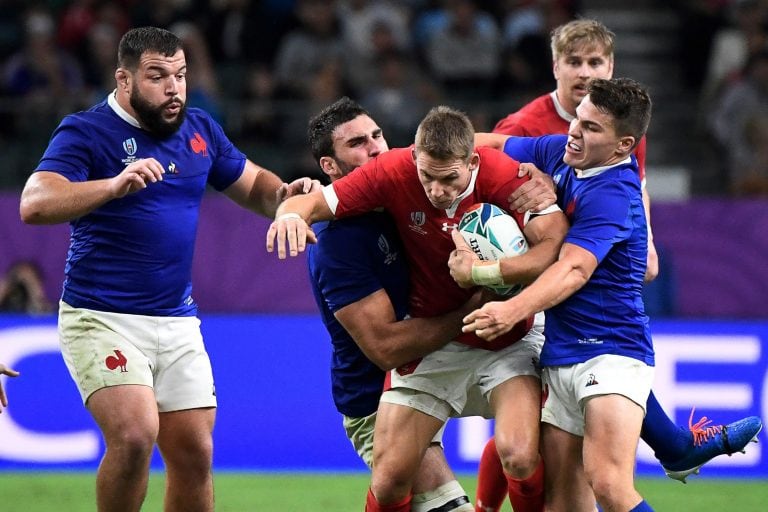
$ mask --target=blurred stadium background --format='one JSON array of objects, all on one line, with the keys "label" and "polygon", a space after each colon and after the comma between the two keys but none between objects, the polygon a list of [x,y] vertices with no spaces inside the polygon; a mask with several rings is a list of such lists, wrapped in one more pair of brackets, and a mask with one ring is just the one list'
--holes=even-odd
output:
[{"label": "blurred stadium background", "polygon": [[[738,186],[728,145],[715,135],[709,117],[726,93],[745,79],[746,54],[718,52],[725,35],[748,42],[757,54],[765,48],[765,19],[753,16],[750,28],[737,15],[747,8],[768,9],[762,0],[506,0],[490,1],[368,0],[153,0],[52,0],[44,1],[0,0],[0,273],[21,260],[39,265],[47,298],[54,303],[59,295],[68,238],[68,226],[29,227],[18,221],[18,194],[62,116],[100,100],[112,89],[117,39],[127,27],[149,24],[167,27],[186,38],[191,104],[210,109],[249,158],[288,178],[316,173],[304,138],[307,117],[345,93],[372,111],[393,146],[408,144],[418,119],[434,104],[447,103],[468,111],[479,130],[490,130],[498,119],[553,87],[547,43],[549,28],[578,15],[599,18],[617,33],[616,76],[630,76],[650,85],[656,106],[648,140],[648,187],[653,201],[652,220],[661,260],[661,277],[645,289],[659,361],[655,388],[666,409],[684,426],[691,408],[722,423],[768,411],[768,199],[759,124],[740,137],[753,143],[756,180],[751,187]],[[366,483],[364,469],[348,444],[330,398],[327,336],[315,313],[303,259],[279,264],[262,249],[267,222],[240,210],[215,193],[204,200],[193,278],[205,335],[216,373],[220,409],[214,438],[219,510],[361,510]],[[0,360],[23,372],[22,378],[4,381],[12,404],[0,417],[0,500],[24,510],[92,510],[92,476],[103,449],[96,427],[85,411],[58,355],[54,315],[0,313]],[[686,488],[666,480],[644,445],[639,450],[638,472],[658,510],[765,510],[768,464],[762,442],[743,455],[719,458]],[[447,64],[430,44],[454,8],[461,8],[493,58]],[[445,436],[449,461],[472,489],[478,454],[492,427],[487,422],[471,419],[452,422]],[[154,476],[146,510],[160,509],[161,474]]]}]

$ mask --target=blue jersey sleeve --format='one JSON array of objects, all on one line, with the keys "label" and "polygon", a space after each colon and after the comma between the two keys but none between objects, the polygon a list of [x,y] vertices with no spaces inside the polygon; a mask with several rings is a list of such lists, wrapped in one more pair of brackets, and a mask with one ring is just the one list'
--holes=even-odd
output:
[{"label": "blue jersey sleeve", "polygon": [[552,175],[555,170],[561,165],[567,140],[567,136],[558,134],[538,137],[522,137],[510,136],[507,140],[503,149],[505,153],[514,159],[522,163],[532,163],[543,172]]},{"label": "blue jersey sleeve", "polygon": [[215,120],[208,116],[213,141],[215,145],[215,158],[208,178],[208,182],[216,191],[222,191],[234,183],[242,174],[245,168],[246,158],[245,154],[238,150],[225,134],[222,128]]},{"label": "blue jersey sleeve", "polygon": [[310,269],[313,279],[316,283],[329,310],[333,313],[385,287],[375,271],[376,265],[372,260],[368,244],[363,243],[348,230],[330,228],[325,231],[314,249],[313,259],[315,263]]},{"label": "blue jersey sleeve", "polygon": [[94,168],[92,146],[93,134],[88,133],[88,125],[77,120],[75,116],[66,116],[53,133],[48,146],[35,170],[57,172],[73,182],[80,182],[88,180],[90,176],[90,169]]},{"label": "blue jersey sleeve", "polygon": [[577,201],[575,210],[573,214],[572,225],[566,237],[565,241],[579,246],[591,252],[600,264],[615,244],[629,238],[634,228],[632,215],[630,191],[626,185],[620,179],[607,179],[593,179],[592,189],[587,193],[582,193]]}]

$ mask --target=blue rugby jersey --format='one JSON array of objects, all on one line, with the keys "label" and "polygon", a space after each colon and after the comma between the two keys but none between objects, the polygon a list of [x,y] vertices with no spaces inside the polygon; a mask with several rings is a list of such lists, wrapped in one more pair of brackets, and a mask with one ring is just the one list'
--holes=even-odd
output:
[{"label": "blue rugby jersey", "polygon": [[546,311],[545,342],[541,357],[543,366],[567,365],[582,362],[602,354],[624,355],[654,366],[654,356],[649,325],[642,298],[642,289],[647,260],[647,227],[636,160],[633,156],[613,166],[591,169],[578,173],[563,162],[567,135],[552,135],[540,137],[510,137],[503,151],[521,162],[530,162],[553,177],[557,188],[558,203],[569,219],[571,226],[564,242],[580,246],[595,255],[598,265],[590,280],[578,291],[560,304]]},{"label": "blue rugby jersey", "polygon": [[55,131],[36,171],[55,171],[75,183],[114,177],[135,160],[153,157],[165,168],[163,182],[149,183],[146,189],[108,202],[82,217],[71,221],[71,238],[66,264],[62,299],[73,307],[152,316],[194,316],[197,308],[192,296],[191,267],[201,200],[208,183],[218,190],[226,189],[241,176],[247,159],[228,139],[219,125],[204,111],[190,107],[179,130],[168,138],[159,139],[139,127],[137,122],[121,108],[111,94],[108,99],[85,111],[66,116]]},{"label": "blue rugby jersey", "polygon": [[321,314],[321,318],[331,338],[333,349],[331,364],[332,394],[337,410],[348,417],[364,417],[376,411],[383,386],[385,373],[366,357],[350,335],[336,319],[334,313],[343,307],[358,301],[383,288],[389,296],[398,320],[403,319],[407,313],[409,285],[407,265],[395,227],[387,214],[379,212],[371,212],[345,219],[312,224],[318,240],[316,244],[308,245],[308,265],[312,289]]}]

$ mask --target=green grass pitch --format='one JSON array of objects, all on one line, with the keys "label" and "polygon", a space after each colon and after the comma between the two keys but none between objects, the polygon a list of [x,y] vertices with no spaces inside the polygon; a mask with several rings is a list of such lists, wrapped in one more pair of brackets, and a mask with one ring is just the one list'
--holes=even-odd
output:
[{"label": "green grass pitch", "polygon": [[[369,475],[361,473],[336,475],[332,474],[280,474],[219,472],[215,476],[216,508],[217,512],[255,512],[268,511],[291,512],[362,512]],[[715,480],[692,477],[686,486],[665,478],[638,480],[638,488],[657,512],[705,511],[710,512],[765,512],[768,508],[768,480]],[[24,512],[92,512],[94,508],[94,473],[32,473],[0,472],[0,509]],[[161,473],[153,473],[143,511],[162,511],[163,477]],[[470,494],[474,495],[475,475],[462,475],[460,480]],[[505,504],[503,511],[511,511],[509,504]]]}]

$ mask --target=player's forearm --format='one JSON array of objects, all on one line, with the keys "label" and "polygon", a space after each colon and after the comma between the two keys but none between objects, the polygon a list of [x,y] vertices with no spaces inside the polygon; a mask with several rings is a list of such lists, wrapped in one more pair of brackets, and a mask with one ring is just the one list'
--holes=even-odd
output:
[{"label": "player's forearm", "polygon": [[647,223],[648,239],[648,243],[647,266],[644,278],[644,282],[648,283],[654,280],[658,276],[659,268],[658,254],[654,243],[651,223],[650,198],[646,188],[643,188],[642,193],[642,199]]},{"label": "player's forearm", "polygon": [[503,150],[505,142],[509,137],[508,135],[493,133],[489,133],[477,132],[474,137],[475,146],[482,146],[491,147],[498,150]]},{"label": "player's forearm", "polygon": [[286,214],[296,214],[306,221],[308,225],[321,220],[329,220],[334,217],[321,191],[311,193],[288,198],[280,204],[276,211],[275,216],[276,219]]},{"label": "player's forearm", "polygon": [[499,260],[500,270],[505,284],[521,284],[526,285],[531,283],[537,279],[550,265],[556,261],[558,252],[560,247],[560,241],[552,239],[547,239],[532,247],[526,253],[515,257],[503,258]]},{"label": "player's forearm", "polygon": [[544,311],[563,302],[586,284],[594,271],[594,267],[587,268],[580,259],[562,258],[549,266],[539,277],[539,278],[521,292],[518,296],[530,306],[529,315],[540,311]]},{"label": "player's forearm", "polygon": [[243,179],[247,180],[248,173],[253,173],[253,177],[251,183],[246,183],[244,193],[240,193],[238,183],[231,191],[227,191],[228,196],[243,207],[269,218],[274,218],[278,206],[277,191],[283,183],[282,179],[272,172],[249,161],[246,164],[245,176]]},{"label": "player's forearm", "polygon": [[429,354],[442,347],[461,333],[462,319],[465,313],[458,310],[441,316],[430,318],[411,318],[393,323],[377,333],[369,333],[378,340],[376,353],[365,353],[382,370],[389,370],[398,367]]},{"label": "player's forearm", "polygon": [[20,215],[23,222],[30,224],[55,224],[69,221],[85,215],[114,198],[114,193],[107,179],[78,182],[71,182],[61,176],[46,172],[39,172],[32,175],[23,189],[20,204]]}]

